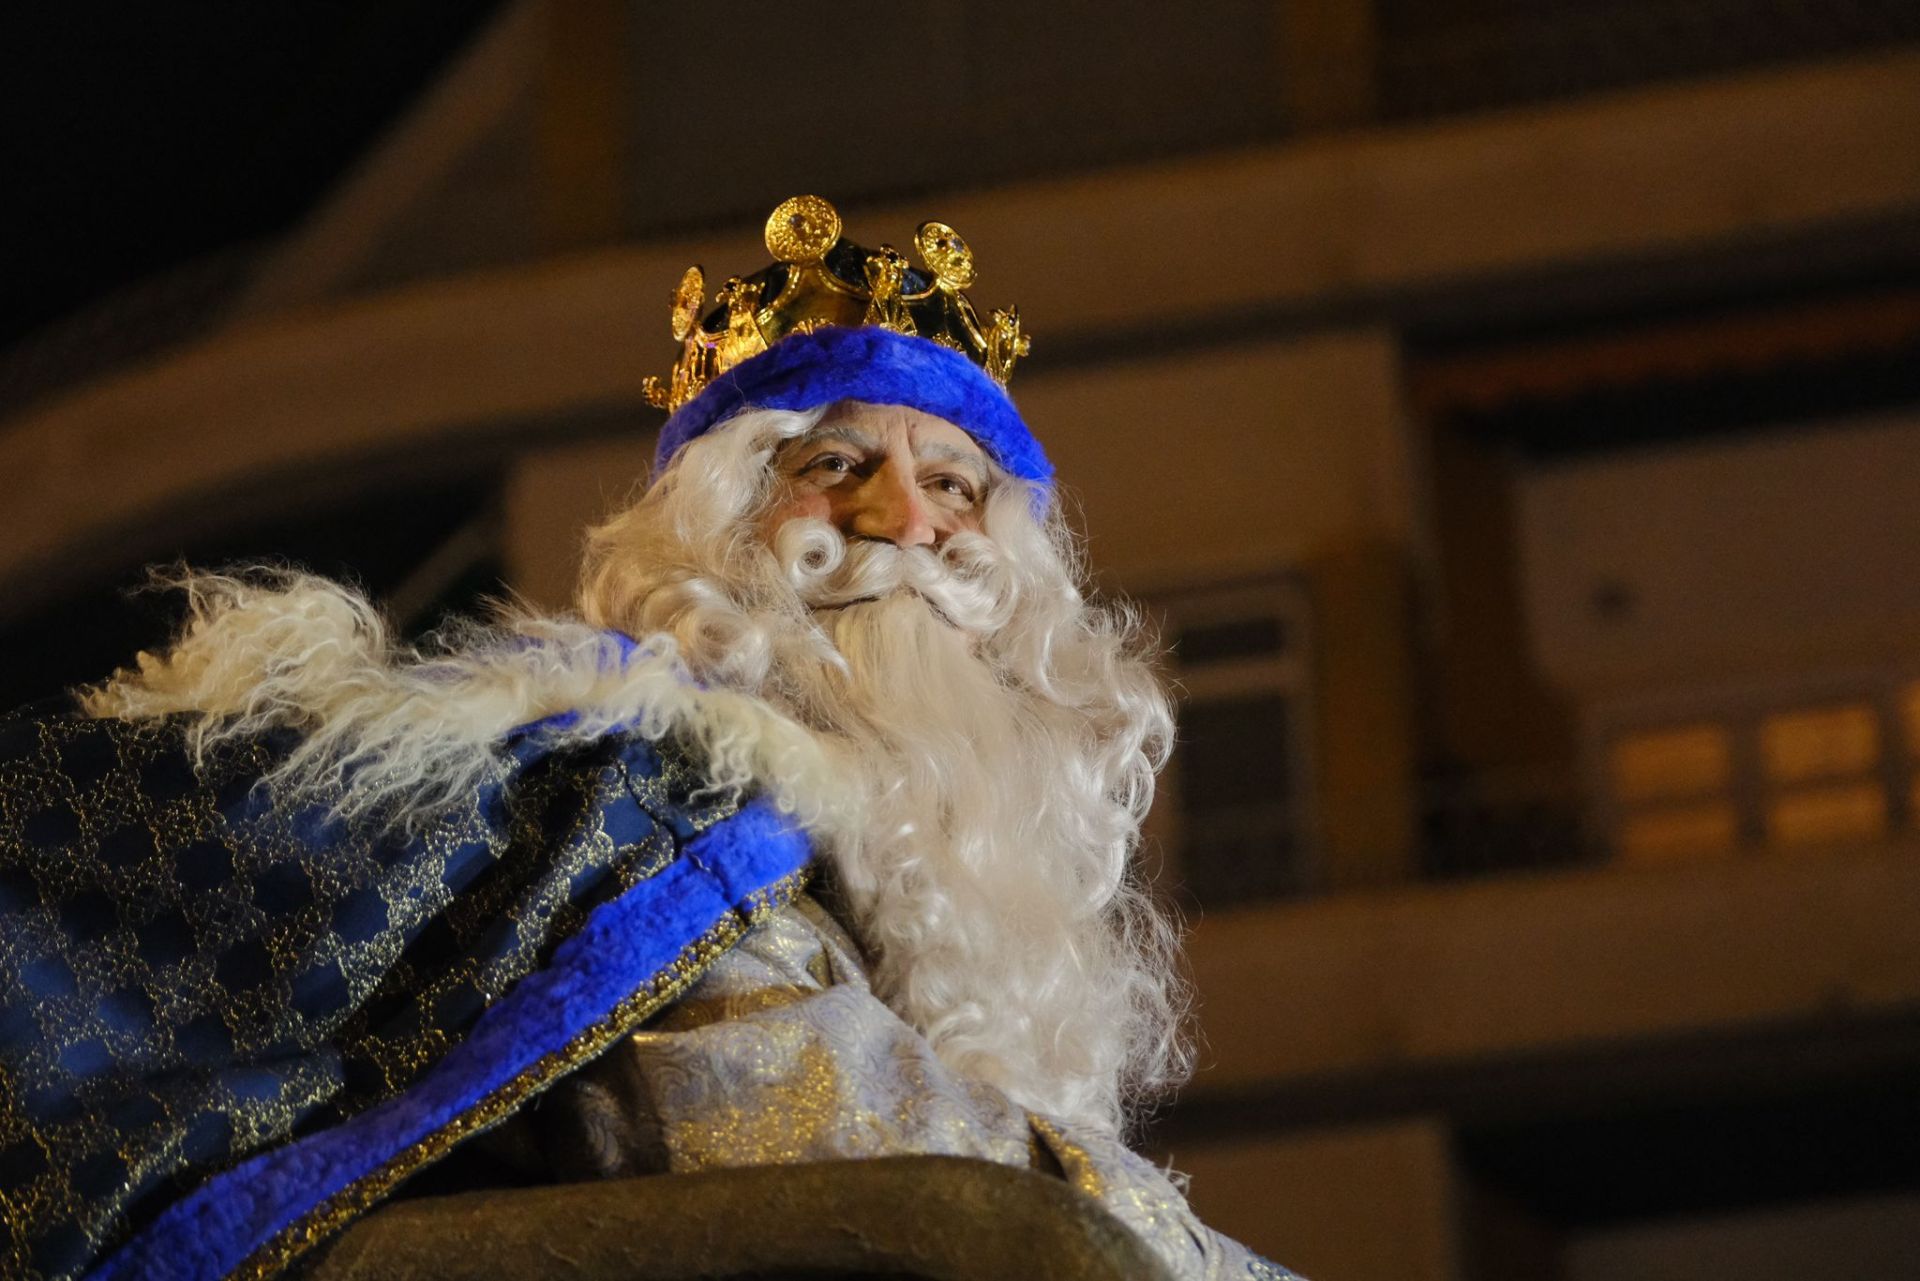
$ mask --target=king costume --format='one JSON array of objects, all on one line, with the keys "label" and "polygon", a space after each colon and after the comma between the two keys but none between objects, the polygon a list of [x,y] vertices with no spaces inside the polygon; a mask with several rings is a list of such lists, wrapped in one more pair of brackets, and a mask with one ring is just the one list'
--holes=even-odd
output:
[{"label": "king costume", "polygon": [[[750,786],[712,720],[730,693],[701,687],[664,644],[579,626],[499,641],[491,661],[533,691],[539,714],[500,731],[467,788],[423,806],[367,772],[390,768],[352,742],[327,747],[325,770],[289,773],[308,744],[298,723],[205,738],[186,716],[117,715],[96,696],[75,707],[32,709],[0,724],[0,1278],[261,1278],[281,1275],[416,1174],[462,1148],[484,1148],[534,1180],[563,1181],[912,1154],[956,1155],[1054,1173],[1100,1204],[1180,1277],[1291,1276],[1203,1227],[1167,1177],[1103,1127],[1040,1114],[948,1062],[875,991],[864,945],[791,796]],[[915,236],[922,265],[849,242],[826,201],[801,196],[777,208],[766,229],[774,266],[726,283],[708,314],[697,267],[673,294],[672,327],[682,355],[648,395],[667,411],[658,468],[745,409],[806,410],[845,401],[907,406],[954,424],[1044,502],[1052,469],[1004,389],[1029,341],[1012,309],[981,318],[962,291],[974,282],[972,251],[950,227],[929,222]],[[427,665],[417,692],[423,717],[455,684]]]}]

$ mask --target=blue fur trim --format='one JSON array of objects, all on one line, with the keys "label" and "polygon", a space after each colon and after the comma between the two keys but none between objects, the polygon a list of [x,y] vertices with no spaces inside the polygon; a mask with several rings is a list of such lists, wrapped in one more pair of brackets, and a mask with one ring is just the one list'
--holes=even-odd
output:
[{"label": "blue fur trim", "polygon": [[656,457],[656,473],[688,442],[749,407],[800,411],[845,400],[908,406],[953,423],[969,433],[1002,468],[1020,478],[1043,485],[1051,484],[1053,468],[1005,391],[964,354],[928,340],[873,326],[828,326],[809,334],[792,334],[710,382],[700,394],[673,414],[662,430]]},{"label": "blue fur trim", "polygon": [[580,931],[558,947],[548,968],[526,977],[483,1014],[468,1037],[405,1093],[331,1128],[265,1153],[217,1176],[171,1206],[92,1274],[92,1281],[182,1281],[223,1278],[266,1242],[329,1197],[384,1165],[392,1156],[439,1130],[518,1074],[607,1018],[618,1003],[664,972],[685,948],[756,893],[806,865],[808,840],[765,799],[752,803],[688,843],[671,866],[593,911]]}]

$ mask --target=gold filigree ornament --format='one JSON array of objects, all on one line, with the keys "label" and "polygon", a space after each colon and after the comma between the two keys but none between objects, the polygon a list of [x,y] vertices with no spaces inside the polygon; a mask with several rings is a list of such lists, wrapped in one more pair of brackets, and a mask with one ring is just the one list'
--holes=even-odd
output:
[{"label": "gold filigree ornament", "polygon": [[971,287],[976,277],[972,252],[966,241],[944,223],[928,221],[916,230],[915,245],[921,259],[934,274],[939,284],[948,289],[958,290]]},{"label": "gold filigree ornament", "polygon": [[704,273],[697,264],[687,269],[671,297],[671,330],[676,341],[684,341],[697,323],[704,300]]},{"label": "gold filigree ornament", "polygon": [[902,296],[909,265],[905,257],[890,245],[882,245],[879,251],[867,256],[864,265],[864,273],[871,294],[863,323],[884,327],[904,334],[915,335],[919,332]]},{"label": "gold filigree ornament", "polygon": [[716,355],[721,369],[729,368],[766,350],[768,344],[761,330],[758,318],[758,306],[764,282],[730,277],[716,301],[725,308],[725,327],[716,344]]},{"label": "gold filigree ornament", "polygon": [[[705,280],[702,268],[697,264],[687,268],[670,297],[670,328],[675,340],[685,344],[697,328],[704,303]],[[699,366],[688,361],[684,356],[671,373],[671,385],[665,384],[658,377],[650,376],[643,381],[643,393],[650,404],[662,408],[682,403],[698,390],[687,391],[687,384]],[[699,385],[704,385],[705,377],[699,379]]]},{"label": "gold filigree ornament", "polygon": [[821,261],[841,237],[842,223],[837,210],[826,200],[817,196],[803,195],[790,198],[775,208],[766,223],[764,238],[768,251],[778,260],[788,263],[809,263]]},{"label": "gold filigree ornament", "polygon": [[986,368],[989,374],[1004,385],[1015,362],[1029,353],[1031,344],[1030,336],[1023,331],[1016,307],[997,309],[992,313],[992,326],[987,336],[987,357]]},{"label": "gold filigree ornament", "polygon": [[840,214],[822,197],[804,194],[782,202],[767,219],[763,239],[776,262],[745,277],[730,278],[701,318],[705,278],[698,266],[687,271],[671,298],[670,329],[683,347],[669,379],[647,378],[644,389],[650,403],[671,412],[694,398],[713,379],[791,335],[811,333],[826,325],[875,326],[922,337],[961,352],[1004,386],[1015,363],[1031,349],[1015,308],[995,310],[986,326],[964,292],[977,278],[976,260],[969,244],[948,224],[926,221],[916,231],[913,244],[922,266],[917,268],[890,245],[871,250],[845,239]]}]

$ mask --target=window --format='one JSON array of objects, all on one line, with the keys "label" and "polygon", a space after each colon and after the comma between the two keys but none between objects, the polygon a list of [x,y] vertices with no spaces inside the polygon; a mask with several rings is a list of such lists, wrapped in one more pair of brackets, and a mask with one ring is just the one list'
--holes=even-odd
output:
[{"label": "window", "polygon": [[1317,880],[1309,817],[1307,610],[1298,587],[1281,581],[1169,595],[1156,602],[1171,653],[1177,697],[1178,739],[1155,825],[1166,842],[1177,878],[1202,906],[1220,906],[1287,895],[1313,888]]},{"label": "window", "polygon": [[1879,775],[1881,756],[1879,715],[1874,707],[1864,702],[1772,714],[1761,720],[1759,735],[1765,786],[1765,825],[1769,845],[1793,846],[1885,835],[1889,816],[1884,781]]},{"label": "window", "polygon": [[1627,862],[1653,862],[1729,855],[1746,846],[1782,851],[1814,850],[1881,838],[1910,826],[1920,791],[1911,763],[1920,757],[1920,682],[1889,683],[1841,697],[1757,707],[1750,701],[1687,722],[1633,726],[1614,731],[1606,742],[1604,775],[1614,849]]},{"label": "window", "polygon": [[1620,736],[1613,742],[1608,764],[1613,797],[1622,814],[1617,841],[1622,857],[1634,862],[1658,862],[1733,851],[1738,843],[1739,820],[1731,795],[1733,772],[1732,737],[1726,727],[1708,722],[1645,730]]}]

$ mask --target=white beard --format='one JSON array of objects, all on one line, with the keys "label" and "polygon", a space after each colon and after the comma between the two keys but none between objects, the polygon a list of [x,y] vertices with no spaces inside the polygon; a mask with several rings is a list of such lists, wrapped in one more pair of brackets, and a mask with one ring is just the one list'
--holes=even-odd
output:
[{"label": "white beard", "polygon": [[1164,997],[1166,961],[1144,900],[1124,881],[1125,861],[1110,856],[1132,840],[1133,818],[1102,791],[1089,748],[1105,727],[1025,686],[990,644],[1017,604],[1020,588],[987,539],[959,536],[939,554],[861,540],[850,544],[818,522],[792,522],[777,537],[773,555],[800,598],[814,609],[811,644],[781,643],[760,692],[816,734],[853,802],[858,824],[829,838],[827,851],[860,935],[874,956],[876,989],[954,1066],[993,1083],[1034,1109],[1115,1126],[1119,1110],[1118,1086],[1143,997]]},{"label": "white beard", "polygon": [[[789,521],[769,548],[752,532],[768,501],[773,450],[812,429],[825,411],[750,410],[690,443],[639,500],[590,533],[580,600],[588,621],[673,647],[709,687],[747,693],[784,723],[810,730],[842,820],[810,824],[846,891],[882,997],[953,1066],[992,1082],[1031,1110],[1117,1131],[1129,1110],[1183,1079],[1192,1060],[1180,1029],[1187,995],[1175,965],[1175,930],[1133,876],[1132,855],[1172,733],[1171,711],[1129,611],[1084,600],[1077,547],[1052,497],[999,472],[989,485],[980,536],[955,536],[937,556],[862,541],[850,556],[830,526]],[[817,790],[762,777],[785,800],[820,805]]]}]

